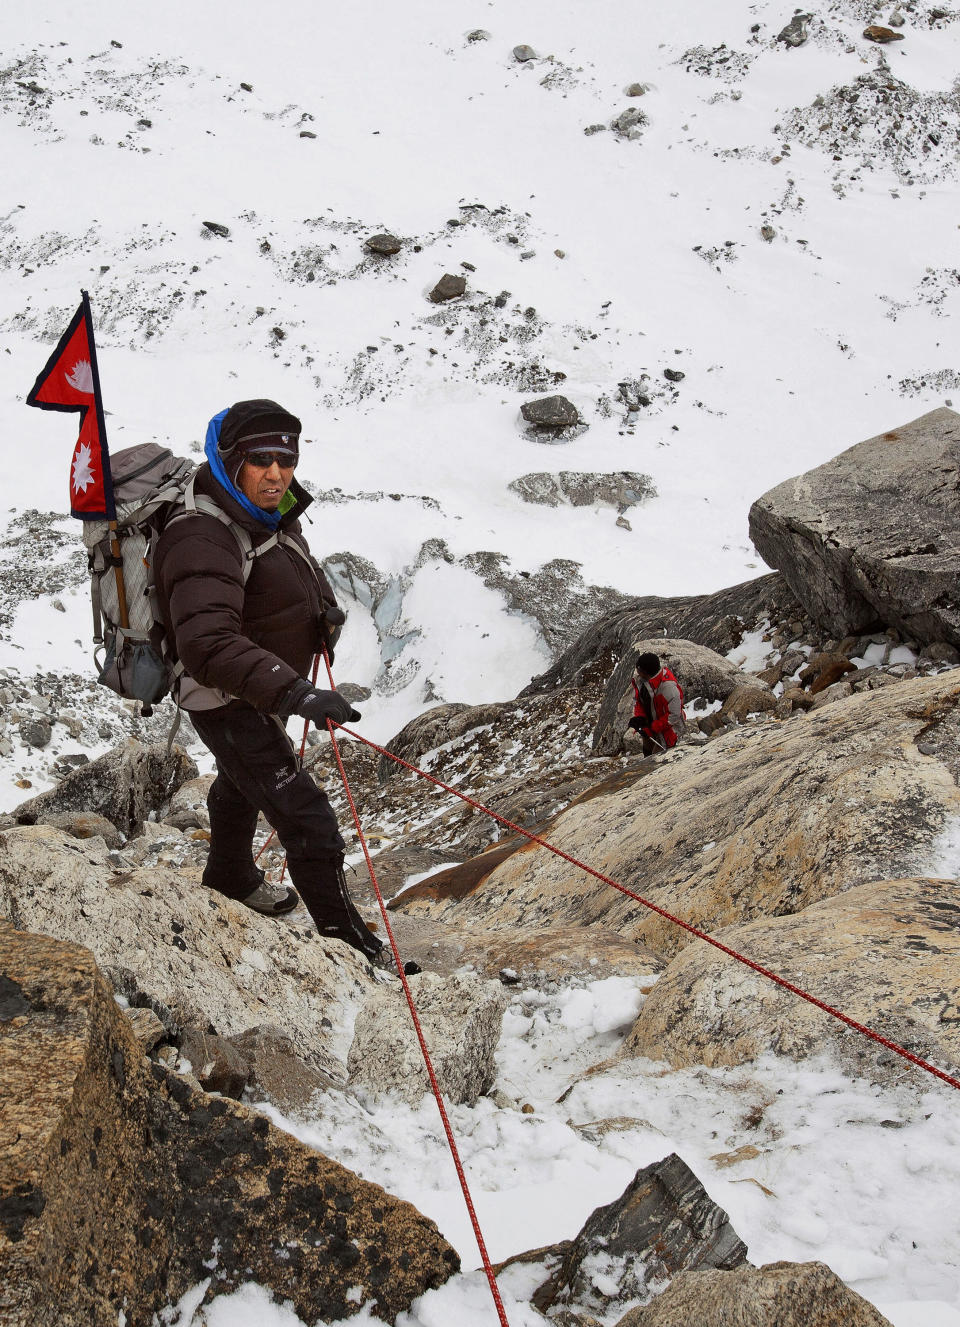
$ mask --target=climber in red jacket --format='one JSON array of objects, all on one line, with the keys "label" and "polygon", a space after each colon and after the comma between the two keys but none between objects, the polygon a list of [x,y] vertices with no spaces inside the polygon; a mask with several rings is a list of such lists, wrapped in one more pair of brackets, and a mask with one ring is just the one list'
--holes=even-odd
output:
[{"label": "climber in red jacket", "polygon": [[644,757],[672,748],[686,727],[683,706],[683,692],[677,679],[670,669],[662,665],[657,654],[647,652],[638,657],[632,684],[635,696],[634,712],[628,726],[642,735]]}]

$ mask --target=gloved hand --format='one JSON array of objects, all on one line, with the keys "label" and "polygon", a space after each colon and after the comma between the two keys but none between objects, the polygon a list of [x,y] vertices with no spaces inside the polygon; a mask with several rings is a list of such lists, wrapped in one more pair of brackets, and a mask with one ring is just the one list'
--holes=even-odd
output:
[{"label": "gloved hand", "polygon": [[642,717],[638,716],[634,716],[630,720],[627,727],[636,731],[640,731],[643,726],[644,721]]},{"label": "gloved hand", "polygon": [[318,690],[302,679],[291,687],[278,713],[284,718],[296,714],[315,723],[317,727],[324,728],[328,718],[339,724],[358,721],[361,716],[344,697],[334,690]]}]

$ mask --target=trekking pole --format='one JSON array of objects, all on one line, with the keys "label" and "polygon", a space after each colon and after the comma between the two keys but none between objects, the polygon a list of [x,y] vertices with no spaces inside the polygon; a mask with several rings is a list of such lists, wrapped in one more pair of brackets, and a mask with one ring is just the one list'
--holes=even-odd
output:
[{"label": "trekking pole", "polygon": [[118,601],[118,614],[120,627],[125,629],[129,627],[129,620],[123,572],[123,565],[117,532],[118,527],[117,520],[113,519],[109,523],[111,558],[115,573]]}]

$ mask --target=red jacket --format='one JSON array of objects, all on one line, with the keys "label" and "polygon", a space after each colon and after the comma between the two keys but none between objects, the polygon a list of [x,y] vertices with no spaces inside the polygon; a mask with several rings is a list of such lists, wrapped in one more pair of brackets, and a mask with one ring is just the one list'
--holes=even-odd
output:
[{"label": "red jacket", "polygon": [[645,729],[660,738],[667,748],[672,748],[685,727],[685,717],[683,709],[683,691],[674,674],[666,667],[662,667],[659,673],[645,685],[643,695],[636,681],[632,680],[636,699],[633,716],[645,719]]}]

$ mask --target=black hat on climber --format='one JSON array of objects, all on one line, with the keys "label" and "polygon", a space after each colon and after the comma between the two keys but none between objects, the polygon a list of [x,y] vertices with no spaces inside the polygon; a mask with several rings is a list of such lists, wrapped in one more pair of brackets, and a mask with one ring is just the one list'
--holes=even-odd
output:
[{"label": "black hat on climber", "polygon": [[266,451],[290,457],[294,463],[299,454],[299,439],[302,428],[301,421],[277,403],[268,399],[255,399],[237,402],[228,410],[221,423],[218,449],[228,475],[234,480],[245,455],[250,452]]}]

